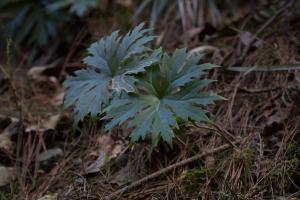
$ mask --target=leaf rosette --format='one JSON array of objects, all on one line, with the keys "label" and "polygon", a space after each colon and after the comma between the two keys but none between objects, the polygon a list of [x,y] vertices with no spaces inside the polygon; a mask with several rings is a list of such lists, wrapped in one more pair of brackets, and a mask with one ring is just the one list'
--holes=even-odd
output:
[{"label": "leaf rosette", "polygon": [[171,144],[174,136],[173,128],[178,128],[177,118],[187,122],[190,120],[200,122],[205,122],[209,121],[203,106],[215,103],[213,101],[225,99],[212,92],[200,92],[201,89],[213,81],[206,79],[199,79],[205,74],[205,70],[215,67],[215,65],[209,64],[198,64],[200,58],[199,54],[188,57],[186,49],[177,49],[171,56],[164,54],[160,62],[150,67],[136,82],[136,90],[132,92],[123,94],[120,98],[112,100],[109,106],[105,110],[106,114],[103,119],[110,119],[110,121],[106,126],[106,130],[110,130],[116,126],[128,121],[127,127],[132,129],[131,138],[132,142],[136,142],[140,138],[144,139],[150,133],[153,145],[156,146],[160,138]]},{"label": "leaf rosette", "polygon": [[128,92],[133,92],[135,89],[134,83],[137,81],[133,75],[145,71],[145,68],[159,61],[161,57],[161,49],[157,49],[148,54],[150,49],[144,46],[156,37],[149,35],[150,29],[143,29],[144,24],[142,23],[130,31],[124,36],[120,36],[118,31],[113,32],[111,35],[107,36],[92,44],[88,49],[89,56],[86,57],[83,61],[89,68],[76,71],[74,76],[68,76],[64,83],[66,90],[65,101],[64,103],[66,107],[70,107],[74,106],[75,114],[75,123],[83,119],[86,115],[90,114],[93,117],[102,112],[112,98],[123,91]]}]

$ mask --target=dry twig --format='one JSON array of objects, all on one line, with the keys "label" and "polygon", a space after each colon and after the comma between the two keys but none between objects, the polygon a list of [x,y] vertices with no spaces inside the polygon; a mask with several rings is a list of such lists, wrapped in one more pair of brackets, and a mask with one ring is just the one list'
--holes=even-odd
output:
[{"label": "dry twig", "polygon": [[125,192],[144,183],[161,175],[169,172],[178,167],[186,165],[202,158],[208,155],[223,151],[231,147],[232,146],[228,144],[224,144],[224,145],[218,147],[210,150],[205,151],[200,154],[193,156],[189,158],[176,163],[168,166],[167,167],[160,170],[147,176],[128,185],[116,191],[104,198],[108,200],[118,196],[120,196]]}]

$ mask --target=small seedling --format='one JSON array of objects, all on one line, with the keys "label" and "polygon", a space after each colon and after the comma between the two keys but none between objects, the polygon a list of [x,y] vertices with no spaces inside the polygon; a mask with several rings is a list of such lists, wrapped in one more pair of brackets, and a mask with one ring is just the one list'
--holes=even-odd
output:
[{"label": "small seedling", "polygon": [[75,122],[82,120],[85,116],[90,115],[93,117],[101,115],[102,119],[109,120],[105,127],[108,132],[115,126],[128,122],[127,127],[132,129],[131,138],[132,142],[136,142],[140,138],[145,139],[146,135],[151,135],[153,147],[157,145],[160,138],[171,144],[174,136],[173,128],[178,128],[178,120],[182,121],[186,123],[189,121],[208,122],[209,120],[203,107],[223,98],[212,92],[200,92],[201,89],[209,84],[213,80],[201,79],[205,70],[212,69],[216,65],[208,64],[198,64],[201,57],[197,55],[188,56],[186,49],[178,49],[171,55],[162,52],[161,48],[154,50],[149,49],[145,45],[154,39],[154,36],[149,35],[150,29],[143,29],[143,24],[140,24],[124,36],[119,36],[118,31],[114,32],[109,36],[102,39],[95,43],[94,42],[88,50],[89,56],[83,60],[88,65],[87,69],[79,70],[75,72],[75,76],[68,76],[64,84],[67,89],[65,99],[65,106],[69,107],[73,106],[75,110]]}]

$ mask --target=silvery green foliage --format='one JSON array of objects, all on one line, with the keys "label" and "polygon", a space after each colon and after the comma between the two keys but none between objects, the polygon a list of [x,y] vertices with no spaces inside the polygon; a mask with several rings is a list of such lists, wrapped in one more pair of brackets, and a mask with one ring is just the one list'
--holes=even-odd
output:
[{"label": "silvery green foliage", "polygon": [[199,78],[205,73],[204,70],[211,69],[215,65],[207,64],[198,65],[199,56],[188,57],[185,49],[179,49],[174,52],[172,56],[165,54],[159,63],[147,69],[143,76],[139,78],[136,84],[137,89],[133,93],[126,94],[119,98],[114,99],[105,110],[106,114],[105,119],[112,119],[106,126],[106,130],[110,130],[115,126],[128,121],[128,128],[132,128],[131,138],[133,143],[140,138],[144,139],[148,133],[151,135],[153,146],[157,145],[160,137],[170,145],[174,136],[173,128],[178,128],[178,124],[176,119],[180,119],[186,122],[190,120],[200,122],[209,120],[203,107],[223,98],[213,93],[200,92],[199,90],[206,86],[213,81]]},{"label": "silvery green foliage", "polygon": [[145,71],[145,68],[159,61],[161,57],[161,48],[148,53],[149,49],[145,45],[154,39],[154,36],[148,35],[150,29],[143,29],[144,24],[142,23],[129,32],[124,36],[120,36],[118,31],[113,32],[112,34],[92,44],[88,50],[89,56],[84,59],[84,62],[89,68],[76,71],[74,76],[68,76],[63,85],[66,87],[65,104],[66,107],[74,106],[75,112],[75,122],[81,120],[87,115],[95,116],[103,111],[104,107],[108,105],[111,98],[118,95],[124,90],[126,93],[135,91],[134,83],[136,82],[136,78],[132,75]]},{"label": "silvery green foliage", "polygon": [[88,50],[89,56],[83,60],[89,67],[86,69],[76,71],[74,76],[69,76],[64,83],[66,88],[65,107],[75,106],[75,122],[81,120],[87,115],[95,116],[101,113],[103,119],[109,120],[105,127],[108,130],[127,121],[127,127],[132,130],[131,137],[133,143],[141,138],[144,139],[147,135],[151,136],[153,146],[157,145],[160,138],[171,144],[174,136],[173,128],[178,128],[178,119],[186,122],[190,121],[205,122],[210,121],[203,107],[223,98],[211,92],[200,92],[201,89],[213,81],[201,78],[207,70],[216,66],[209,64],[198,64],[200,59],[199,55],[188,56],[185,49],[178,49],[171,55],[163,54],[161,49],[150,51],[145,46],[148,42],[152,41],[155,37],[147,35],[150,29],[143,29],[142,23],[124,36],[119,36],[118,31],[114,32],[109,36],[102,39],[92,44]]}]

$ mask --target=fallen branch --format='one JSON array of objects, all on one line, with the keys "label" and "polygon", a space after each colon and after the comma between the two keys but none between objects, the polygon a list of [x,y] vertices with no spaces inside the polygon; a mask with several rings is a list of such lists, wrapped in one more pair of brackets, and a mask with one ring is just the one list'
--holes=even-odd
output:
[{"label": "fallen branch", "polygon": [[240,72],[245,72],[245,74],[247,74],[251,72],[271,72],[276,71],[274,72],[281,71],[285,71],[300,70],[300,63],[295,63],[297,64],[278,65],[274,66],[253,66],[245,67],[247,66],[239,67],[229,67],[225,70],[231,71]]},{"label": "fallen branch", "polygon": [[208,155],[216,153],[228,149],[233,146],[226,144],[216,148],[202,152],[201,154],[196,155],[189,158],[176,163],[171,165],[147,176],[128,185],[114,192],[106,197],[104,198],[108,200],[121,195],[125,192],[129,190],[142,184],[143,183],[160,176],[161,175],[169,172],[178,167],[186,165],[202,158]]}]

